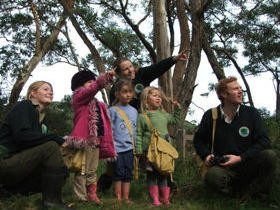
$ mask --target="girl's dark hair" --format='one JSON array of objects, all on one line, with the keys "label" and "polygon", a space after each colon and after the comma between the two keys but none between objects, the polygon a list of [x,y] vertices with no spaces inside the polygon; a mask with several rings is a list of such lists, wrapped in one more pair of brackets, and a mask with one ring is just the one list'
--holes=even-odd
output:
[{"label": "girl's dark hair", "polygon": [[113,66],[115,69],[116,74],[119,75],[120,75],[121,69],[120,68],[120,64],[125,61],[129,61],[131,60],[125,57],[119,57],[121,58],[117,58],[114,63]]}]

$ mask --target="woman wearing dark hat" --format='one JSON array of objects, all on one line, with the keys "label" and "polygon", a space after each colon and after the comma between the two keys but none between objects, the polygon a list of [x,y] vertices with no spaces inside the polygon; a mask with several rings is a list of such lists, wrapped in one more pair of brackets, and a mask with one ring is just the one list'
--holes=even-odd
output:
[{"label": "woman wearing dark hat", "polygon": [[0,184],[3,191],[9,195],[18,193],[23,194],[42,192],[42,204],[44,209],[52,208],[61,209],[72,209],[63,204],[61,196],[61,190],[66,178],[66,169],[60,151],[60,145],[64,144],[64,139],[58,135],[47,133],[47,128],[44,123],[45,109],[52,101],[53,97],[53,90],[50,83],[43,81],[38,81],[31,84],[28,89],[27,99],[17,103],[7,115],[0,129]]},{"label": "woman wearing dark hat", "polygon": [[[115,73],[114,71],[110,71],[100,76],[95,81],[95,75],[93,72],[84,70],[77,73],[72,77],[71,88],[74,92],[72,98],[72,106],[74,113],[74,118],[73,120],[74,126],[70,135],[66,137],[66,146],[71,148],[80,149],[85,152],[86,161],[85,170],[83,173],[79,172],[75,173],[74,184],[74,192],[80,201],[91,201],[97,204],[102,204],[96,193],[96,185],[97,181],[96,172],[98,165],[99,158],[106,158],[115,157],[116,153],[114,148],[112,136],[112,131],[109,117],[107,113],[107,108],[105,104],[97,100],[95,96],[101,89],[111,82]],[[105,148],[101,147],[105,144]]]}]

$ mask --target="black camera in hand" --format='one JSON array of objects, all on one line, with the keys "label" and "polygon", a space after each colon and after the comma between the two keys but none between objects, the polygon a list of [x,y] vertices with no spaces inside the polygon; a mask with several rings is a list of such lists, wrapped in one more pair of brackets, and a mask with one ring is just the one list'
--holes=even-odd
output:
[{"label": "black camera in hand", "polygon": [[210,161],[212,165],[219,165],[219,164],[227,162],[229,159],[229,157],[225,156],[219,156],[215,155],[211,160],[212,161]]}]

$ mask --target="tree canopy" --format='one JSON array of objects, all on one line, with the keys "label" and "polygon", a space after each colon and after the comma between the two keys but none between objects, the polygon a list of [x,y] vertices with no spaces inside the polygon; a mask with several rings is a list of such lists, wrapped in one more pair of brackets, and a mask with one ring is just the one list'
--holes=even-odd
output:
[{"label": "tree canopy", "polygon": [[[271,72],[274,78],[277,101],[275,110],[279,111],[279,51],[279,2],[275,0],[254,0],[250,1],[218,0],[191,0],[141,1],[118,0],[114,1],[106,0],[60,0],[56,1],[20,0],[3,0],[0,4],[0,38],[1,42],[0,55],[0,76],[6,79],[1,81],[1,86],[9,100],[9,106],[17,101],[22,88],[40,61],[47,65],[63,62],[75,66],[79,69],[88,69],[100,73],[106,71],[117,57],[126,56],[139,65],[144,65],[157,62],[162,59],[176,54],[180,51],[186,50],[188,58],[186,62],[177,62],[172,73],[167,74],[158,81],[167,95],[176,99],[183,105],[182,121],[185,117],[192,100],[198,68],[201,61],[201,54],[204,50],[212,69],[203,69],[203,71],[212,71],[218,79],[225,77],[224,69],[230,69],[239,73],[246,87],[247,99],[251,106],[254,106],[249,86],[246,80],[247,75],[258,75],[263,72]],[[88,54],[84,57],[80,56],[74,39],[68,31],[69,27],[74,28],[85,44]],[[14,85],[11,89],[7,91],[7,81]],[[248,60],[246,64],[239,62],[240,58],[244,58]],[[102,93],[106,103],[106,93]]]}]

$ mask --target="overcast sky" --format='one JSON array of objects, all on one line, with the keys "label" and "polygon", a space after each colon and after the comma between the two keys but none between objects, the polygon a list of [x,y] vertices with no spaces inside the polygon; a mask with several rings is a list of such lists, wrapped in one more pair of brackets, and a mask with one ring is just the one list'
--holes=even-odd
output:
[{"label": "overcast sky", "polygon": [[[51,83],[54,89],[54,100],[59,101],[66,95],[72,95],[71,86],[71,78],[78,70],[74,67],[64,63],[60,63],[47,67],[43,66],[41,62],[33,72],[32,75],[25,86],[21,94],[23,96],[26,94],[28,86],[33,82],[39,80],[45,80]],[[187,120],[194,120],[199,123],[203,114],[206,110],[219,104],[219,101],[216,96],[215,92],[210,93],[208,97],[199,95],[208,91],[208,84],[217,82],[216,76],[212,73],[212,69],[204,53],[202,53],[201,64],[200,64],[196,81],[197,86],[193,96],[193,104],[189,107],[194,110],[194,115],[187,115]],[[266,107],[273,115],[275,111],[276,98],[271,75],[267,73],[257,77],[246,77],[247,80],[251,89],[251,92],[256,108]],[[69,32],[71,35],[71,40],[74,41],[74,46],[79,49],[79,56],[84,56],[89,53],[89,51],[74,29],[69,25]],[[241,85],[245,90],[243,83],[234,67],[232,67],[225,69],[226,76],[237,76]],[[238,62],[242,67],[242,63],[247,61],[239,59]],[[174,55],[179,54],[175,50]],[[179,43],[179,39],[174,41]],[[195,104],[201,108],[197,108],[194,104]],[[155,82],[151,84],[157,84]]]},{"label": "overcast sky", "polygon": [[[45,80],[49,82],[53,85],[54,91],[54,100],[59,101],[66,95],[72,95],[71,86],[71,79],[73,75],[78,71],[77,68],[61,63],[49,67],[45,67],[40,64],[35,70],[25,86],[23,90],[21,95],[25,95],[27,91],[27,87],[33,82],[39,80]],[[218,82],[215,76],[212,72],[211,68],[204,54],[198,71],[198,75],[196,81],[197,86],[194,93],[193,98],[193,103],[190,108],[195,111],[193,115],[189,115],[186,120],[194,120],[200,123],[200,121],[205,109],[205,111],[210,108],[219,104],[219,101],[216,96],[215,92],[211,92],[208,96],[201,96],[202,93],[208,92],[208,85],[210,82],[214,83]],[[276,100],[273,86],[270,74],[265,74],[259,77],[247,77],[248,82],[251,89],[252,95],[256,108],[266,107],[271,113],[274,113]],[[238,77],[241,85],[244,89],[244,86],[240,78],[234,69],[230,70],[230,69],[225,72],[227,76],[233,75]],[[196,107],[194,104],[202,108],[202,109]],[[152,83],[156,85],[156,82]]]}]

